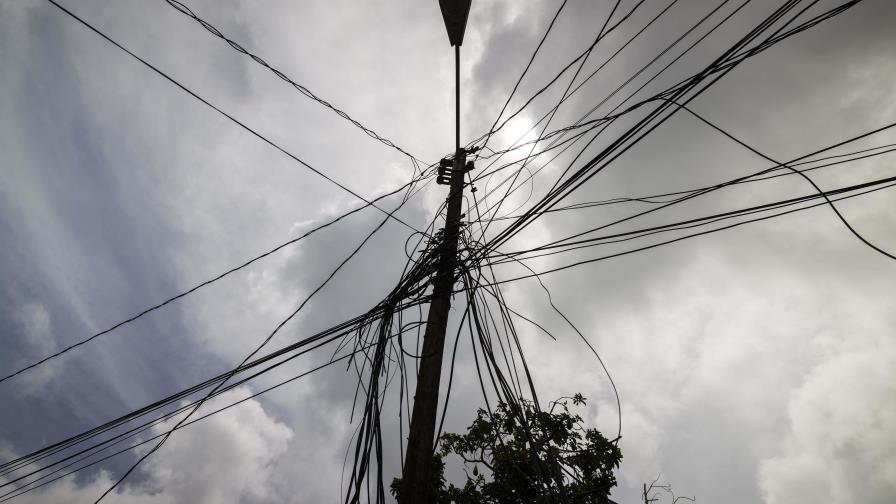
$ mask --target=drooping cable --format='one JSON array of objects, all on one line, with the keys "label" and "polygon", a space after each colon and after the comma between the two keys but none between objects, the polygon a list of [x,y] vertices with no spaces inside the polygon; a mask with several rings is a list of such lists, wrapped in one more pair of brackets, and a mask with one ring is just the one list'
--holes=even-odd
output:
[{"label": "drooping cable", "polygon": [[305,86],[296,82],[281,71],[271,66],[259,56],[249,51],[237,42],[223,34],[220,30],[207,21],[201,18],[183,3],[177,0],[164,0],[164,2],[182,14],[192,19],[212,34],[220,38],[236,51],[247,56],[260,65],[269,70],[276,76],[292,86],[303,95],[336,113],[339,116],[348,121],[372,138],[396,150],[411,159],[416,164],[428,165],[427,164],[398,146],[388,139],[381,136],[333,105],[317,96]]}]

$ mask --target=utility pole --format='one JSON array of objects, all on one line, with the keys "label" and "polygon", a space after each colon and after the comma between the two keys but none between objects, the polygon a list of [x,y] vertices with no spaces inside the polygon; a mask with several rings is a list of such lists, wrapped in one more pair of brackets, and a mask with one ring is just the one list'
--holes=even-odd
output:
[{"label": "utility pole", "polygon": [[412,415],[399,495],[399,503],[404,504],[423,504],[429,501],[432,488],[432,459],[434,451],[434,438],[445,337],[455,275],[465,173],[467,169],[466,152],[460,145],[460,48],[472,0],[440,0],[440,6],[451,44],[455,48],[456,92],[456,147],[453,161],[442,160],[437,183],[449,185],[446,220],[439,249],[439,258],[429,310],[418,374]]}]

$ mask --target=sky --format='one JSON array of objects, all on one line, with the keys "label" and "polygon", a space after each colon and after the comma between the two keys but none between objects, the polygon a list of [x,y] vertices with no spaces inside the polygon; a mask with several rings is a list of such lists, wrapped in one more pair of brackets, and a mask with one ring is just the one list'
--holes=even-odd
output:
[{"label": "sky", "polygon": [[[368,200],[405,183],[417,172],[407,157],[370,137],[334,112],[310,99],[161,0],[68,0],[59,2],[205,99],[302,160],[303,165],[214,111],[43,0],[0,0],[0,288],[0,372],[5,376],[364,203],[312,171],[311,166]],[[552,298],[532,278],[502,285],[509,305],[550,330],[556,341],[530,325],[520,324],[521,343],[541,398],[585,395],[584,421],[613,438],[620,413],[607,376],[575,332],[551,307],[552,300],[597,350],[619,389],[623,460],[614,500],[638,503],[641,485],[657,477],[700,502],[785,504],[793,501],[890,503],[896,488],[896,262],[862,243],[827,206],[820,207],[542,276]],[[206,288],[0,385],[0,457],[6,462],[233,368],[384,219],[369,207]],[[428,164],[454,149],[454,59],[435,0],[362,4],[346,0],[190,1],[190,9],[290,78]],[[106,501],[126,503],[213,502],[338,502],[342,495],[343,461],[355,428],[351,415],[356,375],[335,365],[219,413],[174,435]],[[688,106],[772,160],[790,160],[896,120],[894,2],[869,0],[742,63]],[[717,183],[766,168],[770,163],[680,110],[564,201],[570,203],[665,193]],[[470,141],[489,130],[561,2],[474,1],[461,56],[462,140]],[[387,294],[405,265],[409,228],[391,220],[269,344],[274,350],[364,311]],[[717,21],[742,2],[691,0],[676,3],[559,109],[551,129],[571,125],[718,4]],[[590,44],[613,8],[614,1],[569,0],[509,105],[514,111]],[[813,187],[795,176],[737,186],[610,229],[624,231],[810,194]],[[698,71],[777,6],[773,1],[753,0],[645,90],[660,90]],[[865,239],[892,255],[896,249],[896,193],[892,188],[836,203],[843,216]],[[546,215],[505,246],[507,253],[568,236],[646,207],[628,203]],[[92,502],[136,459],[129,453],[15,499],[20,502]],[[469,345],[459,345],[445,430],[462,433],[483,403]],[[891,153],[814,171],[813,180],[826,190],[895,175]],[[672,1],[646,0],[588,58],[580,81]],[[509,146],[560,99],[569,73],[490,140],[493,149]],[[501,215],[514,215],[545,194],[573,158],[568,154],[547,165],[502,206]],[[239,400],[328,360],[322,351],[230,391],[200,411]],[[424,228],[445,196],[446,188],[429,183],[395,214],[413,227]],[[530,260],[539,272],[633,247],[624,243]],[[385,418],[388,478],[401,472],[395,414]],[[896,143],[896,130],[888,130],[830,152],[836,154]],[[707,23],[650,68],[656,71],[709,28]],[[526,271],[509,264],[495,269],[499,278],[512,279]],[[476,184],[480,196],[501,181],[501,174]],[[636,88],[629,86],[597,110],[605,112]],[[612,19],[636,6],[625,0]],[[626,120],[608,130],[608,139],[621,132]],[[824,0],[809,13],[839,4]]]}]

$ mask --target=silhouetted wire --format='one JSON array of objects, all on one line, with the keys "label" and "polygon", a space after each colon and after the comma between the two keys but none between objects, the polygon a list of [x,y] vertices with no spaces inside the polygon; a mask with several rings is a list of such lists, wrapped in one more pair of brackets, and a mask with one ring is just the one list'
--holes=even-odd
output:
[{"label": "silhouetted wire", "polygon": [[642,4],[644,0],[639,0],[634,7],[622,18],[603,32],[601,36],[598,36],[592,44],[566,65],[545,85],[535,93],[520,107],[499,125],[477,139],[472,141],[471,145],[476,143],[483,138],[500,130],[511,120],[519,114],[531,104],[535,99],[546,91],[564,75],[567,71],[588,54],[603,38],[611,33],[629,18],[637,9]]},{"label": "silhouetted wire", "polygon": [[855,229],[845,218],[840,212],[822,189],[808,176],[803,172],[792,167],[788,164],[782,164],[754,148],[708,120],[685,105],[669,100],[675,105],[683,109],[704,123],[741,146],[761,157],[769,161],[789,170],[798,175],[808,182],[826,201],[831,209],[853,235],[866,245],[881,254],[891,259],[896,260],[896,256],[880,248],[869,241]]},{"label": "silhouetted wire", "polygon": [[[655,16],[633,36],[631,37],[585,79],[580,83],[565,97],[558,102],[552,109],[547,112],[537,121],[522,135],[518,139],[512,143],[510,148],[499,151],[495,151],[489,147],[493,154],[487,156],[483,156],[477,153],[478,158],[486,159],[497,156],[499,160],[502,155],[531,143],[538,143],[538,139],[520,144],[519,142],[530,132],[549,116],[550,113],[560,107],[560,105],[574,94],[585,84],[651,26],[673,6],[680,0],[673,0],[668,5]],[[577,124],[547,134],[541,139],[547,139],[572,129],[581,127]],[[497,161],[497,159],[484,168],[487,169]],[[487,146],[484,145],[480,148],[484,150]]]},{"label": "silhouetted wire", "polygon": [[[331,336],[329,339],[289,357],[224,388],[212,394],[216,396],[243,384],[254,378],[339,338],[354,325],[361,324],[375,315],[375,309],[367,314],[355,318],[258,359],[241,367],[241,372],[271,360],[279,356],[317,341],[326,336]],[[24,461],[24,465],[12,468],[12,470],[31,464],[55,452],[81,442],[134,418],[141,416],[166,404],[172,403],[219,380],[225,375],[209,380],[123,417],[80,435],[70,438],[64,443],[57,443],[4,465],[8,470],[11,464]],[[192,406],[195,402],[167,413],[161,417],[113,437],[86,449],[25,475],[26,477],[46,469],[89,451],[103,451],[111,446],[136,435],[150,427]],[[6,486],[23,478],[17,478],[0,486]]]},{"label": "silhouetted wire", "polygon": [[[26,460],[33,460],[35,456],[55,451],[59,448],[65,448],[88,437],[92,437],[125,422],[153,411],[221,381],[229,374],[224,373],[165,398],[80,434],[50,445],[28,455],[2,464],[4,475],[8,468]],[[242,372],[259,366],[288,353],[334,335],[339,336],[354,330],[353,328],[364,324],[372,318],[377,317],[382,310],[383,306],[378,306],[366,313],[331,327],[311,336],[254,360],[240,367],[237,371]],[[405,309],[414,306],[418,301],[404,303],[397,309]]]},{"label": "silhouetted wire", "polygon": [[[698,39],[674,59],[652,76],[648,81],[643,84],[612,110],[610,112],[611,114],[617,110],[642,89],[655,79],[673,64],[686,54],[698,44],[744,7],[751,0],[747,0],[740,5],[719,22],[710,30]],[[628,108],[628,111],[632,110],[640,106],[655,100],[662,99],[663,95],[670,93],[671,87],[665,91],[646,100],[644,100]],[[815,22],[806,23],[789,32],[785,32],[785,34],[773,39],[776,41],[781,41],[783,36],[789,36],[817,23],[817,21]],[[702,19],[687,32],[688,33],[698,26],[727,2],[724,2]],[[817,19],[825,19],[844,10],[841,6],[839,11],[835,9],[817,17]],[[577,123],[577,125],[607,100],[605,99],[592,108],[589,112],[582,116]],[[679,38],[663,51],[664,53],[684,37],[684,35]],[[565,148],[547,163],[545,165],[549,164],[567,149],[569,147]],[[618,87],[611,95],[612,95],[619,91],[622,87]],[[757,54],[759,52],[749,52],[750,56]],[[673,87],[679,87],[683,84],[680,83]],[[646,66],[637,73],[640,74],[646,67]],[[688,82],[689,79],[685,79],[684,83]],[[765,45],[764,48],[766,48],[770,45]],[[844,7],[848,8],[851,4]],[[690,80],[694,80],[693,76]],[[537,174],[540,169],[535,173]]]},{"label": "silhouetted wire", "polygon": [[[817,199],[873,188],[859,193],[834,198],[833,201],[851,198],[888,188],[896,181],[896,176],[880,179],[850,186],[808,195],[711,215],[655,226],[555,245],[541,246],[520,252],[496,253],[490,256],[491,264],[501,264],[520,259],[528,260],[591,247],[624,242],[666,232],[676,231],[703,226],[721,221],[797,205]],[[791,211],[777,214],[781,215],[829,204],[825,202],[801,207]],[[553,249],[562,249],[545,253],[529,255],[533,252],[539,252]],[[755,222],[755,219],[745,222]]]},{"label": "silhouetted wire", "polygon": [[[494,206],[489,208],[486,213],[492,213],[496,216],[503,202],[516,190],[513,185],[524,168],[529,171],[529,177],[525,180],[532,181],[529,196],[514,209],[508,213],[513,213],[527,204],[534,191],[534,174],[527,168],[527,164],[535,157],[545,152],[544,150],[537,155],[533,153],[537,145],[545,136],[547,129],[560,106],[570,95],[570,89],[590,56],[595,46],[604,36],[606,27],[619,5],[617,1],[610,14],[599,31],[594,43],[585,53],[584,57],[569,82],[558,103],[535,124],[528,130],[531,131],[547,117],[547,121],[541,132],[535,140],[531,142],[532,146],[527,156],[521,160],[522,164],[519,170],[499,184],[499,186],[510,180],[510,184],[505,194]],[[678,1],[674,0],[624,44],[590,75],[585,81],[591,78],[652,24]],[[623,18],[614,28],[629,17],[643,2],[638,2]],[[483,236],[494,219],[490,219],[482,229],[481,234]],[[489,178],[486,182],[486,198],[494,191],[488,191],[488,183]],[[489,166],[493,165],[503,154],[502,152]],[[528,132],[515,141],[514,145],[518,143]],[[576,89],[580,88],[584,81]],[[536,173],[544,167],[543,165]]]},{"label": "silhouetted wire", "polygon": [[495,132],[495,127],[508,106],[521,83],[531,66],[545,41],[552,30],[557,19],[567,4],[567,0],[563,0],[560,6],[555,13],[550,22],[547,29],[533,52],[527,64],[511,91],[494,122],[489,130],[483,143],[482,148],[486,147],[492,134]]},{"label": "silhouetted wire", "polygon": [[[345,479],[341,480],[340,487],[345,489],[345,502],[359,502],[366,493],[367,500],[385,501],[385,486],[383,482],[383,458],[381,414],[389,383],[400,374],[399,405],[403,400],[403,394],[407,394],[404,358],[410,358],[416,361],[419,357],[419,346],[415,355],[405,351],[399,338],[397,348],[393,339],[387,349],[381,334],[397,320],[400,327],[405,327],[400,311],[386,310],[377,321],[377,328],[369,333],[377,342],[370,355],[365,355],[361,366],[354,365],[358,379],[352,411],[352,419],[357,408],[360,414],[360,421],[352,436],[353,452],[353,461],[346,488]],[[412,254],[406,254],[408,259],[399,285],[386,298],[385,307],[390,306],[390,299],[407,298],[406,285],[410,283],[421,283],[425,288],[434,272],[443,236],[441,232],[433,235],[427,242],[420,259],[414,259]],[[403,421],[400,409],[399,418],[399,431],[403,433]],[[344,479],[349,452],[344,457],[343,475]],[[422,311],[419,315],[418,335],[423,318]],[[390,367],[395,361],[400,363],[397,369]],[[395,359],[391,358],[387,350],[394,351]],[[440,218],[442,213],[438,211],[434,218]],[[382,376],[385,376],[385,384],[381,386]],[[365,336],[359,334],[358,342]],[[418,243],[424,241],[422,236]],[[375,482],[375,488],[370,487]]]},{"label": "silhouetted wire", "polygon": [[[297,239],[291,240],[218,276],[170,298],[108,328],[42,359],[26,366],[0,379],[0,383],[15,376],[40,365],[96,338],[114,330],[193,292],[251,264],[256,261],[300,240],[318,230],[327,227],[343,218],[369,206],[373,206],[379,210],[385,212],[373,203],[394,194],[414,183],[413,181],[393,191],[369,201],[348,190],[352,194],[363,200],[366,204],[339,217],[330,222],[312,230]],[[224,115],[296,160],[322,176],[327,177],[294,156],[260,135],[181,85],[144,60],[140,58],[53,0],[47,0],[64,12],[97,33],[111,43],[129,54],[207,105]],[[392,217],[411,229],[417,230],[393,215]],[[338,186],[345,188],[328,178]]]},{"label": "silhouetted wire", "polygon": [[[693,43],[671,62],[657,72],[646,82],[610,111],[609,115],[594,121],[590,121],[590,125],[588,130],[581,132],[574,138],[572,143],[567,144],[563,149],[547,162],[532,175],[539,173],[545,167],[549,165],[573,145],[583,138],[586,133],[599,126],[604,126],[595,133],[595,137],[591,141],[593,142],[597,135],[601,133],[615,118],[633,111],[657,99],[658,95],[634,104],[616,115],[612,115],[647,85],[654,80],[673,64],[686,54],[709,35],[726,22],[752,0],[745,0],[743,3],[721,20],[705,34]],[[575,128],[588,125],[582,123],[587,117],[629,83],[648,68],[664,54],[670,50],[689,34],[709,18],[730,0],[725,0],[689,28],[686,32],[664,48],[661,52],[659,56],[655,57],[629,78],[579,119],[571,128]],[[557,141],[561,139],[562,135],[555,140],[545,149],[535,156],[539,155],[553,149]],[[563,173],[560,178],[564,176],[572,166],[571,162],[568,167]],[[498,185],[501,186],[512,177],[509,176]],[[484,212],[490,214],[494,205]],[[493,174],[503,168],[499,168],[490,172]],[[539,121],[539,122],[548,116],[547,112]],[[496,158],[489,166],[493,165],[497,160]],[[516,192],[515,187],[509,194]],[[477,179],[482,178],[485,174],[478,176]],[[588,78],[593,77],[596,71]],[[671,3],[667,9],[673,5]],[[634,37],[629,40],[630,43]],[[652,23],[656,18],[647,25]],[[665,13],[665,10],[660,13]],[[527,182],[524,179],[523,183]]]},{"label": "silhouetted wire", "polygon": [[[595,41],[586,52],[576,70],[573,74],[566,88],[563,92],[560,99],[560,104],[566,98],[572,86],[575,82],[591,55],[596,45],[603,37],[607,26],[620,4],[622,0],[617,0],[598,33]],[[500,199],[494,211],[494,215],[497,215],[503,202],[508,198],[510,190],[518,177],[527,166],[528,158],[516,172],[513,179],[510,183],[504,197]],[[549,117],[535,143],[533,143],[528,156],[531,156],[537,145],[537,140],[542,138],[559,108],[559,104],[552,109]],[[630,16],[645,0],[640,0],[632,9],[629,13]],[[486,222],[486,224],[482,232],[484,237],[484,235],[492,221]],[[528,202],[528,199],[520,205],[509,213],[512,213],[516,211]],[[534,191],[534,180],[533,182],[533,193]]]},{"label": "silhouetted wire", "polygon": [[[743,39],[740,40],[742,41],[738,44],[734,44],[736,45],[722,56],[724,57],[725,56],[732,53],[737,51],[739,46],[743,47],[743,44],[748,43],[753,37],[754,39],[756,34],[757,36],[763,30],[753,30],[753,32]],[[779,9],[774,15],[769,17],[766,22],[770,25],[771,23],[768,22],[774,22],[774,20],[779,19],[780,19],[787,10],[783,9]],[[722,58],[720,58],[716,60],[717,62],[725,60]],[[791,8],[795,6],[795,4],[791,4],[789,7]],[[717,81],[720,76],[713,80],[713,82]],[[705,90],[708,86],[705,86],[703,89]],[[763,28],[763,25],[760,25],[760,28]],[[689,99],[693,99],[692,95]],[[621,428],[621,423],[620,425],[620,430]],[[725,73],[721,74],[724,75],[724,74]],[[642,137],[643,139],[643,134]]]},{"label": "silhouetted wire", "polygon": [[[636,202],[650,204],[666,204],[678,198],[658,200],[660,198],[679,197],[708,189],[712,186],[704,186],[704,187],[643,196],[619,197],[596,201],[581,202],[548,210],[544,213],[550,213],[577,210],[610,205]],[[799,171],[806,172],[878,156],[896,151],[895,144],[887,144],[872,148],[795,163],[791,163],[790,166],[800,166],[815,163],[826,160],[833,159],[859,154],[863,155],[844,160],[827,163],[802,169]],[[781,177],[791,176],[795,173],[789,172],[738,181],[731,185],[737,185],[758,182]],[[493,218],[490,220],[511,220],[520,216],[510,216]],[[867,153],[875,150],[879,152]]]},{"label": "silhouetted wire", "polygon": [[[538,273],[543,274],[563,270],[576,265],[598,261],[648,249],[689,238],[727,229],[748,223],[760,221],[783,215],[824,205],[829,206],[828,197],[874,186],[880,186],[858,193],[835,198],[833,201],[855,197],[887,188],[892,187],[896,177],[890,177],[863,183],[838,189],[790,199],[738,210],[645,229],[620,233],[582,241],[582,243],[594,241],[603,241],[615,237],[635,235],[635,237],[662,231],[668,228],[677,229],[684,229],[696,226],[683,226],[687,224],[709,220],[713,222],[724,219],[758,212],[767,209],[773,209],[819,198],[826,198],[825,202],[807,206],[755,219],[744,221],[728,226],[690,235],[656,244],[569,265]],[[884,127],[799,158],[800,159],[811,156],[823,151],[833,149],[847,143],[880,131],[888,127]],[[778,169],[782,164],[757,173],[767,173]],[[533,277],[533,274],[508,280],[511,281]],[[531,250],[549,248],[546,246],[541,246]],[[557,243],[569,240],[567,238],[551,243]],[[512,255],[499,253],[499,256]],[[729,184],[720,184],[719,188]],[[792,165],[797,163],[786,163]]]},{"label": "silhouetted wire", "polygon": [[[621,114],[613,115],[641,90],[663,73],[682,57],[692,50],[695,46],[701,42],[731,18],[752,0],[746,0],[721,20],[702,36],[693,43],[674,59],[657,72],[647,81],[636,90],[631,93],[615,107],[609,111],[607,116],[587,123],[582,123],[586,118],[642,73],[661,57],[697,28],[714,14],[730,0],[725,0],[699,20],[693,25],[683,34],[664,48],[659,55],[653,58],[597,104],[578,119],[574,125],[565,129],[588,126],[589,130],[579,133],[574,140],[536,171],[535,174],[541,171],[544,167],[549,165],[573,145],[583,138],[585,134],[592,129],[599,126],[605,126],[595,134],[595,136],[602,132],[609,123],[616,117],[638,109],[642,105],[649,103],[655,100],[657,95],[631,106],[624,110]],[[556,144],[562,137],[563,130],[558,130],[562,133],[558,138],[551,142],[549,146],[541,151],[543,153],[553,149]],[[560,177],[564,176],[572,165],[570,164],[566,171]],[[498,168],[491,173],[493,173],[503,168]],[[547,115],[547,114],[542,117],[542,121]],[[667,93],[668,89],[661,93]],[[492,212],[488,209],[487,214]],[[595,75],[592,74],[589,79]],[[480,178],[485,175],[480,175]],[[505,182],[510,178],[508,177]]]},{"label": "silhouetted wire", "polygon": [[66,14],[100,36],[107,41],[193,97],[239,126],[256,137],[268,144],[314,173],[335,185],[346,192],[377,209],[414,231],[418,230],[397,217],[380,208],[357,193],[310,165],[282,147],[208,101],[144,59],[138,56],[83,19],[53,0],[46,0]]},{"label": "silhouetted wire", "polygon": [[[759,26],[763,29],[755,30],[744,39],[743,38],[740,44],[735,44],[735,46],[725,54],[727,55],[737,51],[739,45],[742,46],[746,43],[749,43],[749,41],[764,30],[764,26],[763,25],[768,26],[769,26],[773,23],[778,19],[781,19],[783,16],[787,11],[786,9],[779,9],[774,15],[769,17],[764,24]],[[687,89],[688,88],[683,88],[681,89],[676,91],[677,96],[681,96],[683,95],[682,91]],[[723,74],[724,76],[724,72],[720,73],[722,74],[711,81],[713,82],[717,81]],[[796,3],[793,3],[788,6],[784,6],[791,8],[795,7]],[[649,133],[652,129],[656,127],[658,125],[655,125],[647,131]],[[694,98],[693,97],[697,94],[690,96],[689,100]],[[725,60],[720,58],[721,59],[717,59],[717,62]],[[703,90],[705,90],[708,86],[709,85],[705,86],[704,86]],[[729,66],[728,69],[733,68],[733,66]],[[640,138],[644,138],[642,134]],[[658,107],[661,109],[664,107]],[[618,155],[613,157],[618,157]],[[645,124],[647,123],[643,123],[641,124]],[[784,25],[787,26],[787,24]],[[712,74],[707,74],[710,75]],[[579,186],[581,185],[580,183]],[[481,223],[481,218],[480,221]],[[474,313],[475,315],[475,310]]]},{"label": "silhouetted wire", "polygon": [[[254,393],[244,398],[212,411],[183,424],[177,430],[187,427],[213,415],[220,413],[240,404],[260,396],[270,391],[309,375],[332,365],[350,358],[354,355],[367,350],[369,346],[354,351],[350,353],[330,360],[316,367]],[[88,468],[118,455],[127,452],[164,436],[165,434],[161,433],[141,441],[77,468],[64,474],[18,493],[10,495],[40,480],[36,480],[5,494],[0,495],[0,502],[8,500]],[[166,419],[170,418],[193,405],[187,404],[151,423],[149,427],[153,426]],[[94,452],[76,460],[43,478],[60,471],[94,455],[99,452]],[[242,385],[245,381],[231,385],[215,394],[215,397],[238,386]],[[128,439],[136,435],[127,436]]]},{"label": "silhouetted wire", "polygon": [[[711,192],[757,177],[780,170],[783,164],[775,164],[775,165],[744,176],[738,177],[692,193],[664,204],[623,217],[602,225],[550,242],[543,246],[549,246],[570,241],[576,238],[652,213],[659,211]],[[896,121],[883,126],[811,152],[795,158],[785,163],[790,166],[796,163],[815,157],[819,154],[833,150],[848,144],[868,137],[889,129],[896,127]]]},{"label": "silhouetted wire", "polygon": [[[147,414],[221,381],[228,375],[225,373],[192,387],[98,427],[49,446],[28,455],[3,464],[5,474],[35,463],[49,456],[104,433],[133,419]],[[222,394],[316,349],[331,343],[353,331],[354,325],[363,324],[375,315],[375,310],[274,352],[240,367],[238,371],[243,372],[265,363],[275,358],[313,343],[315,344],[236,382],[230,384],[214,393],[212,397]],[[152,426],[195,405],[199,401],[194,401],[161,416],[64,458],[43,466],[38,470],[15,479],[0,484],[0,489],[24,478],[104,445],[115,444],[132,437]],[[334,355],[330,359],[334,359],[338,356]]]},{"label": "silhouetted wire", "polygon": [[[620,91],[637,78],[644,72],[717,12],[731,0],[724,0],[701,18],[687,30],[668,45],[649,61],[595,105],[572,126],[578,126],[595,111],[611,99]],[[715,31],[747,5],[752,0],[746,0],[723,18],[714,26],[683,51],[679,55],[658,71],[648,80],[610,111],[608,115],[612,115],[640,91],[663,73],[698,44]]]},{"label": "silhouetted wire", "polygon": [[[592,263],[640,252],[692,238],[709,234],[729,229],[750,223],[762,221],[803,210],[823,206],[828,206],[828,202],[823,202],[812,205],[798,208],[749,220],[737,222],[726,226],[695,233],[637,248],[603,256],[596,258],[579,261],[574,263],[538,272],[536,275],[525,275],[504,280],[493,282],[494,286],[517,281],[529,278],[533,278],[537,275],[545,275]],[[892,183],[878,188],[868,190],[862,193],[843,197],[838,199],[844,199],[869,193],[891,187],[896,187],[896,183]]]},{"label": "silhouetted wire", "polygon": [[[547,195],[537,204],[528,210],[525,216],[512,223],[491,240],[491,248],[496,247],[510,238],[548,209],[580,187],[664,122],[678,109],[668,112],[672,106],[666,99],[682,100],[684,105],[694,99],[733,69],[746,58],[759,53],[749,49],[749,45],[778,20],[784,18],[786,14],[797,5],[793,2],[788,2],[775,11],[756,27],[749,32],[697,75],[687,79],[664,96],[662,103],[634,125]],[[853,1],[825,12],[783,33],[794,34],[801,32],[803,26],[813,26],[823,20],[843,12],[858,1]],[[774,31],[760,44],[765,48],[771,47],[766,42],[773,39],[779,42],[784,39],[779,34],[806,9],[804,9],[781,27]],[[733,55],[741,58],[730,65]]]},{"label": "silhouetted wire", "polygon": [[[810,4],[802,9],[789,20],[776,30],[767,39],[752,47],[741,47],[728,56],[715,68],[714,72],[726,72],[744,60],[762,52],[787,38],[807,30],[852,8],[863,0],[852,0],[841,4],[831,9],[824,11],[805,21],[787,30],[787,26],[818,3],[821,0],[813,0]],[[690,77],[681,81],[672,88],[676,89],[689,86],[696,77]],[[784,16],[776,16],[776,18],[764,24],[769,26]],[[789,8],[794,0],[787,3]]]},{"label": "silhouetted wire", "polygon": [[[299,355],[294,355],[288,359],[276,364],[265,370],[259,372],[247,378],[242,380],[238,383],[231,384],[225,389],[220,390],[213,395],[217,395],[242,384],[243,383],[263,373],[268,371],[272,368],[281,365],[290,360],[291,360]],[[173,415],[178,413],[191,406],[190,404],[185,406],[167,414],[160,420],[162,420]],[[132,437],[140,432],[137,432],[126,437]],[[320,345],[328,343],[333,340],[332,339],[325,342]],[[159,422],[159,420],[150,423],[155,424]],[[147,430],[145,429],[141,429],[140,431]],[[339,335],[335,336],[339,338]],[[306,351],[301,353],[307,353]],[[117,444],[120,441],[116,441]],[[313,349],[312,347],[309,351]],[[88,457],[90,456],[92,455],[88,455]],[[2,485],[5,486],[7,485]]]},{"label": "silhouetted wire", "polygon": [[622,437],[621,433],[622,429],[622,414],[620,397],[615,382],[612,377],[603,360],[593,346],[578,328],[555,304],[551,293],[538,274],[526,264],[520,261],[515,261],[521,265],[532,273],[547,296],[549,304],[555,312],[563,318],[566,322],[576,333],[597,359],[600,365],[608,379],[612,388],[617,404],[618,420],[616,442]]},{"label": "silhouetted wire", "polygon": [[[487,327],[490,319],[494,329],[498,334],[497,338],[500,344],[500,328],[496,325],[487,308],[488,304],[483,298],[481,306],[485,309],[485,313],[488,317],[485,324],[478,322],[476,326],[479,333],[480,344],[495,391],[501,401],[509,407],[509,411],[515,418],[522,430],[531,458],[535,463],[536,477],[545,488],[546,493],[550,494],[553,479],[548,473],[541,458],[537,452],[542,449],[541,444],[533,437],[531,419],[527,418],[526,411],[521,404],[521,393],[513,391],[512,382],[508,383],[494,354],[488,335]],[[514,329],[512,323],[504,327],[509,333],[505,336],[513,335],[532,399],[532,407],[536,412],[540,411],[536,390],[527,364]],[[544,454],[552,466],[556,466],[556,460],[551,450],[545,450]],[[564,486],[558,477],[556,485],[562,498],[565,492]],[[511,378],[516,373],[515,369],[507,368]],[[499,309],[503,315],[502,302],[499,302]],[[502,300],[500,291],[496,290],[498,298]],[[475,304],[475,292],[470,302]],[[499,436],[498,442],[503,445],[503,441]],[[474,309],[473,313],[475,318],[478,310]]]},{"label": "silhouetted wire", "polygon": [[[565,491],[557,469],[557,461],[550,452],[546,453],[549,462],[555,469],[553,478],[546,471],[541,459],[536,452],[544,449],[532,435],[530,420],[526,418],[526,409],[521,406],[522,392],[514,383],[523,383],[519,376],[513,351],[515,350],[525,374],[535,411],[540,411],[538,404],[537,393],[524,354],[501,292],[497,289],[493,292],[488,292],[497,300],[501,321],[500,325],[490,311],[487,301],[468,286],[478,284],[478,280],[471,279],[470,268],[462,268],[460,276],[467,287],[468,306],[472,306],[471,317],[467,318],[471,337],[477,333],[490,381],[500,403],[507,405],[511,414],[516,418],[523,430],[532,458],[536,463],[536,476],[549,494],[553,491],[551,481],[556,478],[557,491],[562,498]],[[492,412],[481,370],[475,338],[473,338],[473,353],[484,401],[490,417]],[[497,339],[507,367],[509,382],[502,371],[491,343],[492,339]],[[472,249],[472,244],[464,238],[466,250]],[[504,442],[499,434],[497,442],[503,446]],[[505,348],[501,334],[507,341],[509,346]],[[482,314],[477,306],[484,308]],[[482,276],[482,272],[478,271],[477,276]]]},{"label": "silhouetted wire", "polygon": [[251,352],[247,355],[239,365],[231,371],[225,379],[217,385],[185,416],[170,430],[166,434],[159,442],[143,455],[111,486],[94,502],[98,503],[120,484],[145,460],[163,445],[175,430],[192,416],[204,403],[210,396],[228,381],[230,377],[237,373],[239,368],[247,362],[265,346],[276,334],[283,327],[299,313],[313,297],[325,287],[330,281],[367,243],[407,201],[406,198],[376,226],[346,258],[342,260],[339,264],[302,302],[293,312],[280,322],[270,334]]},{"label": "silhouetted wire", "polygon": [[[343,219],[372,205],[372,203],[368,203],[362,206],[347,212],[329,221],[306,232],[296,238],[289,240],[226,271],[145,309],[138,313],[88,337],[66,347],[37,361],[25,366],[10,374],[0,378],[0,382],[8,380],[24,372],[41,365],[97,338],[113,331],[190,294],[249,266],[254,263],[298,242],[320,230],[327,228]],[[394,190],[377,197],[372,202],[381,200],[414,185],[416,179]]]},{"label": "silhouetted wire", "polygon": [[303,95],[329,109],[361,130],[370,137],[394,149],[408,157],[414,162],[415,166],[419,163],[425,165],[429,164],[412,155],[353,118],[343,111],[317,96],[306,87],[296,82],[279,70],[271,66],[263,59],[257,55],[252,53],[236,42],[225,35],[217,28],[197,15],[188,6],[177,0],[163,0],[170,6],[182,14],[194,20],[209,32],[225,41],[234,50],[249,57],[258,64],[266,68],[279,78],[292,86]]},{"label": "silhouetted wire", "polygon": [[450,361],[449,372],[449,379],[446,389],[444,402],[442,406],[442,412],[434,440],[433,448],[434,452],[437,449],[443,430],[445,420],[450,400],[458,348],[460,341],[460,337],[466,320],[469,314],[469,304],[465,309],[460,320],[456,334]]}]

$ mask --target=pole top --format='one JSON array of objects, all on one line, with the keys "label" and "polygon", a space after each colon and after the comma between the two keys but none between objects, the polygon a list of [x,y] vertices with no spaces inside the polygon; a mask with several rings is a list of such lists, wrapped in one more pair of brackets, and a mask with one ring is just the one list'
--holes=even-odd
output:
[{"label": "pole top", "polygon": [[439,0],[439,4],[448,34],[449,39],[451,46],[458,46],[462,45],[464,35],[468,16],[472,0]]}]

